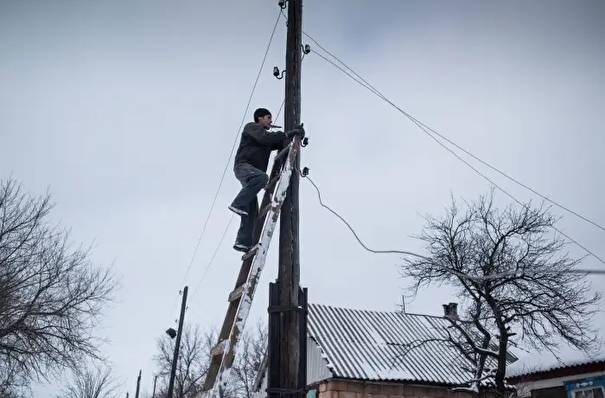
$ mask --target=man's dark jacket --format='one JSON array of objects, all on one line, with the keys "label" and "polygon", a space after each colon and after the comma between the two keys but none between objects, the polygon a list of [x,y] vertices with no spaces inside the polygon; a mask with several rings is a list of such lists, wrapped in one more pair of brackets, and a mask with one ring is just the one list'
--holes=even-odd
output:
[{"label": "man's dark jacket", "polygon": [[270,155],[273,150],[281,149],[287,137],[285,133],[280,131],[271,133],[264,129],[258,124],[253,121],[245,125],[241,135],[240,144],[235,157],[234,164],[243,163],[247,163],[264,172],[267,171]]}]

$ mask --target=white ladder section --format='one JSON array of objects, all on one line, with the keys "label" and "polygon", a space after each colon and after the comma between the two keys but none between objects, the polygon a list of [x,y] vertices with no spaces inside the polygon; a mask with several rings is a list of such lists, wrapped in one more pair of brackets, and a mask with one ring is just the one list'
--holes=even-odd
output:
[{"label": "white ladder section", "polygon": [[[259,279],[265,264],[267,254],[292,175],[293,167],[300,145],[300,140],[297,136],[291,143],[276,155],[270,180],[265,189],[265,194],[256,223],[263,223],[259,236],[255,237],[258,243],[247,253],[242,256],[243,262],[235,288],[228,296],[229,307],[219,337],[219,342],[211,351],[211,363],[202,390],[207,398],[221,398],[226,389],[228,380],[237,350],[241,335],[244,330]],[[278,163],[285,155],[287,159],[278,171]]]}]

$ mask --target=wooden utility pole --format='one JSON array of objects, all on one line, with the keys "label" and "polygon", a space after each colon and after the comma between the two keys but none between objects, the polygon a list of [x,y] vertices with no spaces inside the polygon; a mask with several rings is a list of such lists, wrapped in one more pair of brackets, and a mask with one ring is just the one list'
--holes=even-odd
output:
[{"label": "wooden utility pole", "polygon": [[139,398],[140,386],[141,380],[142,370],[140,370],[137,380],[136,390],[135,394],[135,398]]},{"label": "wooden utility pole", "polygon": [[155,375],[154,377],[154,381],[152,393],[152,397],[150,398],[155,398],[156,388],[157,381],[158,375]]},{"label": "wooden utility pole", "polygon": [[176,372],[177,363],[179,354],[180,343],[184,321],[184,317],[186,308],[187,297],[188,291],[188,286],[184,286],[180,315],[177,334],[176,339],[174,353],[172,363],[171,373],[169,383],[167,398],[172,398],[173,396],[174,383]]},{"label": "wooden utility pole", "polygon": [[[279,302],[282,307],[298,308],[299,302],[300,263],[299,258],[299,188],[300,150],[296,157],[289,187],[280,213],[279,266],[278,270]],[[301,115],[301,64],[302,42],[302,0],[287,0],[288,11],[285,87],[284,130],[288,131],[296,128],[300,125]],[[300,353],[299,339],[306,336],[299,336],[299,315],[297,311],[289,310],[282,313],[280,324],[280,336],[277,350],[279,357],[279,389],[297,389]]]}]

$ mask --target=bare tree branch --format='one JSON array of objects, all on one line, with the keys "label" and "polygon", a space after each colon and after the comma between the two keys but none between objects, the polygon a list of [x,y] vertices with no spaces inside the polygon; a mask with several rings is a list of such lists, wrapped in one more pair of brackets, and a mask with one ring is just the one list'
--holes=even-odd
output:
[{"label": "bare tree branch", "polygon": [[[602,294],[589,294],[590,284],[576,274],[566,273],[581,263],[582,259],[574,259],[564,252],[567,243],[552,232],[557,220],[547,208],[524,206],[520,209],[510,205],[501,211],[495,207],[493,191],[472,203],[467,203],[465,213],[453,200],[444,217],[426,217],[427,224],[419,239],[426,244],[427,259],[405,259],[401,269],[403,276],[414,280],[411,290],[414,295],[425,286],[447,284],[456,288],[458,295],[469,301],[466,316],[467,322],[450,319],[458,334],[448,339],[467,354],[472,351],[477,357],[469,359],[475,366],[475,381],[486,380],[486,374],[492,374],[498,391],[504,395],[505,389],[504,378],[507,364],[510,360],[508,349],[510,345],[549,350],[555,355],[561,340],[577,349],[590,354],[600,347],[597,332],[592,321]],[[482,280],[467,277],[482,277],[506,272],[502,277]],[[490,358],[496,361],[495,369],[485,367]]]},{"label": "bare tree branch", "polygon": [[[185,398],[196,397],[201,391],[204,380],[210,364],[210,352],[218,338],[216,327],[203,334],[198,325],[188,325],[184,326],[175,378],[175,396]],[[241,345],[232,368],[229,382],[224,397],[229,398],[252,398],[254,383],[267,345],[267,328],[259,321],[255,330],[244,332],[241,338]],[[157,352],[154,358],[159,368],[158,379],[158,397],[166,396],[174,350],[174,341],[167,336],[163,336],[157,340]]]},{"label": "bare tree branch", "polygon": [[241,347],[233,368],[232,382],[234,386],[235,397],[242,398],[252,398],[254,394],[254,385],[268,342],[268,330],[265,324],[258,322],[256,328],[253,332],[247,332],[242,336]]},{"label": "bare tree branch", "polygon": [[[102,341],[94,333],[103,309],[111,300],[117,284],[110,269],[95,268],[89,260],[89,252],[80,248],[72,248],[69,239],[69,232],[50,224],[47,219],[51,209],[50,196],[35,198],[26,195],[14,180],[0,181],[0,372],[19,373],[21,380],[46,380],[66,369],[77,369],[83,360],[90,358],[102,359],[98,349]],[[11,364],[8,370],[3,364]]]},{"label": "bare tree branch", "polygon": [[9,361],[4,363],[0,367],[0,397],[11,398],[24,398],[31,395],[30,383],[25,374],[13,362]]},{"label": "bare tree branch", "polygon": [[[198,325],[191,325],[187,324],[184,328],[179,353],[179,359],[177,363],[175,382],[175,396],[186,398],[196,396],[201,390],[204,376],[205,376],[209,366],[209,353],[214,341],[210,339],[215,332],[213,332],[203,335]],[[161,394],[166,394],[170,374],[175,344],[175,340],[171,339],[168,336],[164,335],[157,340],[157,347],[158,351],[154,357],[154,359],[159,367],[158,390]]]},{"label": "bare tree branch", "polygon": [[62,393],[57,396],[57,398],[116,398],[121,395],[120,389],[123,385],[112,373],[109,367],[101,365],[100,367],[95,366],[86,368],[82,371],[73,372],[73,380],[62,388]]}]

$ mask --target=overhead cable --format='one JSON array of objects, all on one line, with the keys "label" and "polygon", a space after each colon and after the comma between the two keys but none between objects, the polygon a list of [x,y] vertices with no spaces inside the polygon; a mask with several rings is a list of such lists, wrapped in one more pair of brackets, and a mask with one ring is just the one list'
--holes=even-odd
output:
[{"label": "overhead cable", "polygon": [[[528,207],[485,175],[478,170],[452,150],[436,138],[431,132],[433,132],[443,138],[443,136],[421,122],[400,108],[362,78],[358,79],[338,65],[333,62],[317,51],[314,51],[315,54],[340,70],[356,82],[376,95],[392,106],[407,117],[431,138],[437,142],[441,146],[449,152],[487,181],[504,193],[521,206]],[[605,265],[605,261],[583,245],[565,233],[553,226],[553,229],[572,242]],[[357,76],[360,76],[340,60],[338,60]],[[321,49],[323,49],[315,40],[311,38]],[[597,223],[591,222],[592,223],[600,227]],[[328,52],[324,49],[325,53],[332,54]],[[336,57],[332,55],[336,60]]]}]

